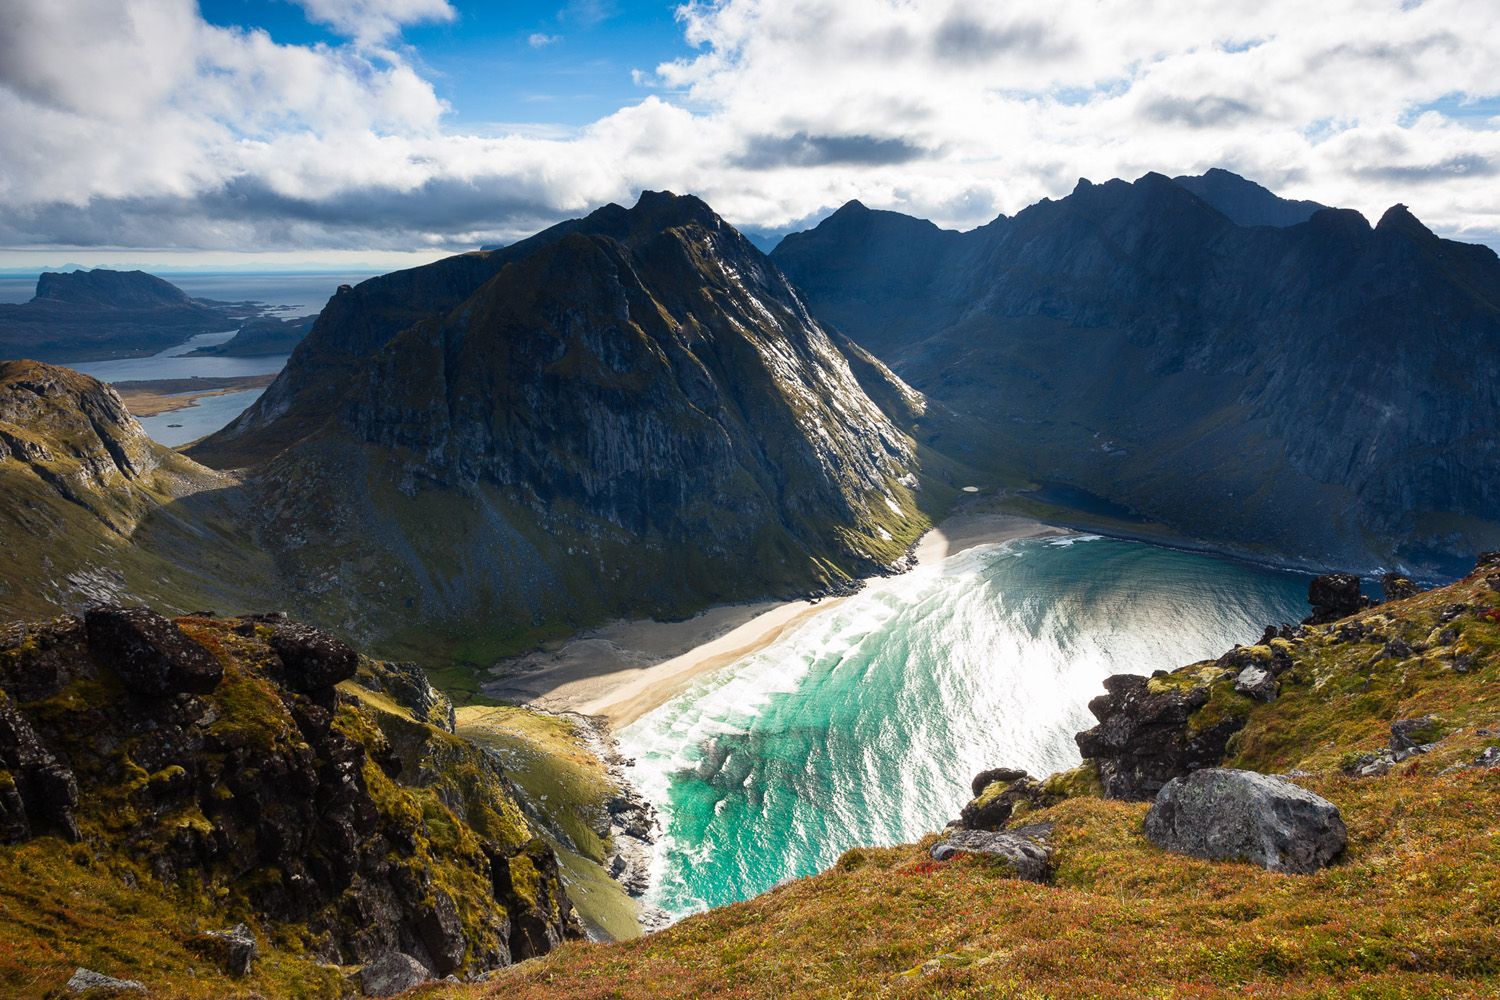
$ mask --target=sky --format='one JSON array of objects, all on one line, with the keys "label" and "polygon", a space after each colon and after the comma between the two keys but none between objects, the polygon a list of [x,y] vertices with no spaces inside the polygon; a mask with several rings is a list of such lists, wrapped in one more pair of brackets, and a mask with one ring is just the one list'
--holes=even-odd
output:
[{"label": "sky", "polygon": [[69,261],[261,262],[271,266],[410,261],[519,238],[612,201],[630,205],[644,188],[696,194],[746,231],[771,234],[806,228],[851,198],[965,229],[1071,191],[1078,181],[1230,168],[1286,196],[1357,209],[1371,219],[1402,202],[1441,235],[1500,246],[1500,4],[1492,0],[988,0],[720,0],[680,4],[635,0],[202,0],[4,0],[0,23],[0,267]]}]

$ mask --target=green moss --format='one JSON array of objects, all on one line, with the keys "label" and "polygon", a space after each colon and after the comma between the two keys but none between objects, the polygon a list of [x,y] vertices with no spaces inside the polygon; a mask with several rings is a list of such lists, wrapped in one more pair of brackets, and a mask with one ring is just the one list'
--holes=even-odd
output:
[{"label": "green moss", "polygon": [[1104,798],[1104,789],[1097,768],[1091,761],[1086,761],[1077,768],[1052,774],[1041,783],[1044,795],[1050,800],[1056,800],[1076,798]]}]

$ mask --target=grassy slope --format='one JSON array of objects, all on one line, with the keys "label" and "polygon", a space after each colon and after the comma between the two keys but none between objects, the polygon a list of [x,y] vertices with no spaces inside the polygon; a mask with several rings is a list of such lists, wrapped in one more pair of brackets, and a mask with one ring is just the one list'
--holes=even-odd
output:
[{"label": "grassy slope", "polygon": [[[1056,875],[1049,887],[1011,881],[982,859],[930,862],[922,844],[849,852],[832,870],[742,903],[693,917],[646,939],[607,946],[576,946],[505,973],[496,987],[432,987],[425,995],[561,998],[946,996],[959,997],[1493,997],[1500,986],[1500,771],[1440,772],[1500,742],[1500,708],[1500,599],[1479,574],[1451,587],[1360,614],[1357,619],[1375,636],[1340,642],[1336,628],[1317,630],[1296,651],[1279,700],[1266,706],[1219,692],[1205,711],[1247,710],[1250,722],[1232,744],[1229,766],[1314,772],[1302,783],[1338,804],[1349,829],[1349,847],[1334,866],[1310,877],[1271,874],[1251,865],[1181,858],[1152,847],[1141,834],[1146,805],[1074,797],[1024,819],[1055,821]],[[1446,734],[1436,750],[1378,778],[1352,779],[1341,768],[1349,754],[1386,745],[1390,720],[1430,713],[1442,717]],[[1370,663],[1389,639],[1399,638],[1426,651]],[[1470,673],[1457,673],[1447,665],[1470,657]],[[1438,617],[1458,604],[1468,606],[1446,624]]]}]

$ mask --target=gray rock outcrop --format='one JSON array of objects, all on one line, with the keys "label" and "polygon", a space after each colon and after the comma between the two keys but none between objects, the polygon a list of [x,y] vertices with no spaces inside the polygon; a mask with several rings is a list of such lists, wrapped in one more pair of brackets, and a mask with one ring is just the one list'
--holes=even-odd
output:
[{"label": "gray rock outcrop", "polygon": [[358,974],[361,991],[368,997],[386,998],[396,996],[424,983],[435,979],[431,972],[415,958],[402,952],[388,952],[363,967]]},{"label": "gray rock outcrop", "polygon": [[1152,843],[1168,851],[1211,860],[1244,860],[1272,871],[1307,874],[1327,865],[1345,846],[1346,830],[1336,805],[1294,784],[1251,771],[1211,768],[1172,780],[1159,793],[1145,820],[1145,834]]},{"label": "gray rock outcrop", "polygon": [[127,990],[131,991],[146,992],[146,987],[137,980],[121,980],[79,967],[67,982],[67,989],[79,993],[95,989],[107,989],[117,991]]},{"label": "gray rock outcrop", "polygon": [[929,849],[929,856],[938,861],[946,861],[961,853],[976,853],[1002,858],[1014,871],[1015,877],[1038,883],[1046,883],[1051,851],[1044,841],[1042,832],[1038,829],[1036,838],[1019,832],[970,830],[950,830],[944,838]]}]

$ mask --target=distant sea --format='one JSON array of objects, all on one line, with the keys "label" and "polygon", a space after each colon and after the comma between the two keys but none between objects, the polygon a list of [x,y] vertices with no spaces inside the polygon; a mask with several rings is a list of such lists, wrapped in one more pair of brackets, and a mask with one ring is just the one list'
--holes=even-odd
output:
[{"label": "distant sea", "polygon": [[[273,315],[286,319],[318,314],[340,284],[356,284],[374,275],[369,272],[346,274],[232,274],[166,275],[166,279],[191,296],[224,301],[256,301],[277,308]],[[184,357],[188,352],[231,339],[235,330],[200,335],[151,357],[76,363],[68,366],[107,382],[156,379],[265,374],[279,372],[290,355],[284,354],[248,357]],[[205,398],[187,408],[140,420],[145,431],[158,443],[174,447],[214,433],[236,418],[262,394],[263,388]],[[34,296],[36,278],[0,277],[0,302],[27,302]]]},{"label": "distant sea", "polygon": [[637,761],[632,777],[665,819],[650,899],[677,916],[749,898],[783,879],[823,871],[851,846],[905,843],[944,826],[969,798],[972,775],[996,766],[1021,767],[1040,777],[1080,762],[1073,735],[1096,722],[1086,708],[1110,674],[1172,669],[1257,640],[1266,624],[1298,621],[1306,612],[1307,577],[1115,539],[1076,536],[984,546],[870,585],[762,651],[695,681],[688,691],[618,733],[622,751]]}]

